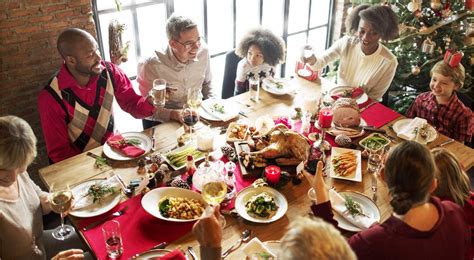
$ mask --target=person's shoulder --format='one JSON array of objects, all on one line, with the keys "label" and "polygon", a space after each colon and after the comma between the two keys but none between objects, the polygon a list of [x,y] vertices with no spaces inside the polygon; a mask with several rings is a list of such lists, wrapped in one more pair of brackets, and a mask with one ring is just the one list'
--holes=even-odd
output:
[{"label": "person's shoulder", "polygon": [[381,48],[380,55],[391,62],[398,63],[397,57],[388,49],[385,45],[381,44]]},{"label": "person's shoulder", "polygon": [[431,100],[433,96],[431,92],[432,91],[426,91],[428,92],[424,92],[420,94],[416,97],[416,100],[423,101],[423,102],[427,102]]}]

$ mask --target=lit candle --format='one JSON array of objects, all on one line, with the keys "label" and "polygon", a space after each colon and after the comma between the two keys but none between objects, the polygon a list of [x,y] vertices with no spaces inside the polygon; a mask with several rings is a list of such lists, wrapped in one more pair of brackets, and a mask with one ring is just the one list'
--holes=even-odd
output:
[{"label": "lit candle", "polygon": [[273,165],[269,166],[268,165],[265,169],[265,175],[268,182],[272,184],[276,184],[278,183],[280,179],[281,173],[280,167]]},{"label": "lit candle", "polygon": [[332,123],[333,113],[331,109],[329,108],[324,108],[319,111],[318,123],[321,128],[330,128]]}]

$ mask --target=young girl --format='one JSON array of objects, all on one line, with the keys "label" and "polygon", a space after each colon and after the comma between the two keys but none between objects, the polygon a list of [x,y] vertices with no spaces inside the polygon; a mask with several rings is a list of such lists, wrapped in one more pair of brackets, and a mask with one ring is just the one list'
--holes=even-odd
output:
[{"label": "young girl", "polygon": [[471,232],[471,248],[470,259],[474,259],[474,194],[470,189],[470,181],[468,176],[456,158],[454,154],[442,148],[435,148],[431,150],[438,169],[438,187],[435,191],[434,194],[444,200],[452,201],[461,206],[465,212]]},{"label": "young girl", "polygon": [[430,125],[434,126],[438,132],[457,140],[461,142],[471,142],[474,125],[472,111],[459,100],[455,91],[462,87],[465,79],[465,70],[462,64],[450,62],[450,53],[448,53],[443,60],[436,63],[430,72],[431,76],[431,80],[429,85],[431,91],[420,94],[416,99],[406,114],[406,116],[411,118],[418,117],[426,119]]},{"label": "young girl", "polygon": [[275,72],[275,66],[280,63],[284,62],[285,56],[285,44],[282,38],[275,35],[268,29],[257,28],[249,31],[241,40],[236,49],[235,53],[243,59],[238,64],[236,75],[234,95],[237,95],[245,92],[249,90],[249,86],[248,79],[251,77],[257,77],[264,78],[268,76],[274,76]]},{"label": "young girl", "polygon": [[[369,228],[352,236],[348,241],[359,259],[463,259],[468,257],[470,245],[470,235],[463,211],[457,204],[449,201],[441,201],[437,198],[429,196],[437,188],[437,182],[435,178],[436,167],[431,153],[425,146],[413,141],[408,141],[400,144],[393,149],[388,156],[385,169],[381,174],[382,179],[386,182],[391,197],[390,204],[394,211],[393,215],[381,224],[374,224]],[[317,203],[311,207],[314,214],[332,223],[336,226],[338,222],[334,220],[327,187],[322,176],[322,163],[319,161],[317,173],[315,177],[306,172],[305,174],[316,190]]]}]

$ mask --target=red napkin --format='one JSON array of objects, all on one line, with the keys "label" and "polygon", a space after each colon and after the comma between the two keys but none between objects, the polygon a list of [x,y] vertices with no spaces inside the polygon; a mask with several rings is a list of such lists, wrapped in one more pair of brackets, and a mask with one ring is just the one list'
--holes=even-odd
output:
[{"label": "red napkin", "polygon": [[377,103],[369,107],[361,113],[362,118],[366,121],[367,125],[369,125],[373,126],[377,128],[381,127],[386,124],[392,121],[400,116],[401,115],[391,109],[379,103]]},{"label": "red napkin", "polygon": [[[355,99],[362,95],[364,92],[363,88],[359,87],[352,89],[351,95],[350,97],[354,99]],[[331,95],[331,97],[335,100],[336,100],[342,97],[347,97],[347,96],[339,94],[335,95]]]},{"label": "red napkin", "polygon": [[[189,222],[173,222],[161,220],[147,213],[141,206],[141,195],[138,195],[120,204],[107,213],[99,216],[85,219],[79,222],[79,227],[81,228],[95,221],[103,219],[114,212],[128,206],[126,213],[118,217],[112,218],[120,223],[123,247],[122,259],[128,259],[138,253],[143,252],[153,247],[162,242],[167,242],[168,244],[190,232],[195,221]],[[98,259],[107,259],[106,249],[101,227],[101,225],[82,233],[88,242]]]},{"label": "red napkin", "polygon": [[125,156],[135,158],[140,156],[145,153],[145,151],[139,147],[135,145],[127,143],[125,138],[119,133],[112,136],[107,139],[107,144],[115,151]]},{"label": "red napkin", "polygon": [[[310,81],[314,81],[314,80],[318,79],[318,73],[312,70],[312,68],[306,64],[302,63],[301,61],[297,61],[296,64],[295,69],[295,73],[299,76]],[[306,65],[306,70],[310,71],[312,73],[308,76],[303,76],[299,75],[298,71],[305,68]]]},{"label": "red napkin", "polygon": [[171,252],[170,252],[162,257],[158,258],[161,260],[186,260],[186,258],[184,254],[183,254],[181,250],[177,249],[176,249]]}]

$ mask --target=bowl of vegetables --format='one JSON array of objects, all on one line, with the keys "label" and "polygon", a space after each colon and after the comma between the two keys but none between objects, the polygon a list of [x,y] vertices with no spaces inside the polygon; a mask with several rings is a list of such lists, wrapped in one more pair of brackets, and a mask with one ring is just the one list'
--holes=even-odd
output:
[{"label": "bowl of vegetables", "polygon": [[378,150],[389,145],[391,141],[389,139],[382,135],[378,133],[373,133],[359,141],[359,145],[365,149],[372,150]]},{"label": "bowl of vegetables", "polygon": [[235,202],[235,207],[239,215],[246,220],[257,223],[269,223],[277,220],[284,216],[288,208],[287,201],[283,194],[272,188],[266,186],[262,187],[256,187],[250,186],[247,188],[242,190],[237,194]]}]

